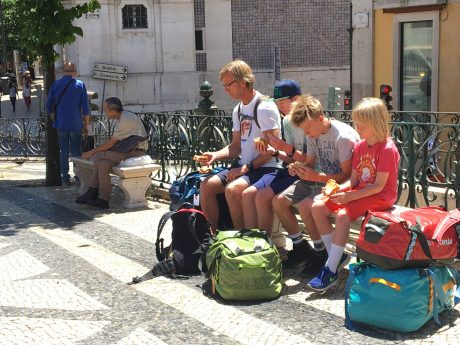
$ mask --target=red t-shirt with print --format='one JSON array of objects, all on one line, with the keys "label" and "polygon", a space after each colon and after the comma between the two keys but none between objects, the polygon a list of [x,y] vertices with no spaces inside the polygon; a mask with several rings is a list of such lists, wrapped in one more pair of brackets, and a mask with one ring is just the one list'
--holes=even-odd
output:
[{"label": "red t-shirt with print", "polygon": [[397,185],[398,167],[400,156],[396,146],[391,138],[387,138],[385,141],[369,146],[364,139],[355,144],[352,165],[352,169],[356,170],[358,178],[358,185],[353,188],[356,189],[361,189],[374,183],[376,178],[377,172],[388,172],[389,176],[383,189],[378,195],[392,204],[397,200]]}]

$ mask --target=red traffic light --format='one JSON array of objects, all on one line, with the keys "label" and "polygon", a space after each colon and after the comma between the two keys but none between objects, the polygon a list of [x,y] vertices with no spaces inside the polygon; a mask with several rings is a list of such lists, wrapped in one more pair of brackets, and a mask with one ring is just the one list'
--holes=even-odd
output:
[{"label": "red traffic light", "polygon": [[382,84],[380,87],[380,93],[383,94],[388,94],[392,91],[392,87],[389,85]]},{"label": "red traffic light", "polygon": [[392,110],[392,107],[390,103],[392,100],[393,99],[391,95],[390,94],[392,90],[392,87],[389,85],[384,84],[380,85],[380,98],[384,101],[386,106],[388,110]]}]

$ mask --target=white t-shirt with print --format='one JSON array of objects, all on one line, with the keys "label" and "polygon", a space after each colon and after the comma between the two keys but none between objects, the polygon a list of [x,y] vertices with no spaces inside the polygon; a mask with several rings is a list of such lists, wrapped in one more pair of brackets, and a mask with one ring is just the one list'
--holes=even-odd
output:
[{"label": "white t-shirt with print", "polygon": [[[254,145],[254,138],[262,136],[262,132],[275,129],[280,129],[281,118],[277,106],[273,101],[263,100],[260,103],[257,110],[257,118],[259,125],[258,127],[253,117],[253,113],[256,102],[263,95],[258,90],[252,100],[246,106],[241,102],[234,108],[232,116],[233,132],[241,132],[241,151],[239,163],[241,165],[249,163],[256,158],[259,154]],[[265,167],[280,167],[280,163],[274,158],[262,166]],[[240,106],[241,116],[239,120],[238,116],[238,110]]]}]

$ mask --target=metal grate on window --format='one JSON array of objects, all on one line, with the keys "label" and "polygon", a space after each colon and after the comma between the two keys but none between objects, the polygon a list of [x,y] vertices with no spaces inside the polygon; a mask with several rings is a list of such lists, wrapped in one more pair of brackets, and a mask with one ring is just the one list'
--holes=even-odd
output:
[{"label": "metal grate on window", "polygon": [[195,24],[195,28],[201,28],[205,27],[205,7],[204,0],[194,0],[194,14]]},{"label": "metal grate on window", "polygon": [[122,9],[122,13],[123,29],[131,29],[148,28],[147,21],[147,8],[143,5],[125,5]]},{"label": "metal grate on window", "polygon": [[206,53],[196,53],[196,70],[199,71],[207,71],[207,60]]}]

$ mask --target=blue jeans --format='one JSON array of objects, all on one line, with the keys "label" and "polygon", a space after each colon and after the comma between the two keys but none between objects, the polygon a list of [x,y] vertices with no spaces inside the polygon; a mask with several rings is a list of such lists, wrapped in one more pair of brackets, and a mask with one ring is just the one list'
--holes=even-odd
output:
[{"label": "blue jeans", "polygon": [[58,136],[60,152],[60,165],[61,177],[63,181],[67,181],[70,179],[69,170],[69,139],[70,141],[70,149],[72,157],[79,157],[81,154],[81,144],[82,138],[81,131],[62,131],[58,129]]}]

